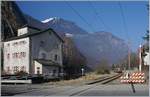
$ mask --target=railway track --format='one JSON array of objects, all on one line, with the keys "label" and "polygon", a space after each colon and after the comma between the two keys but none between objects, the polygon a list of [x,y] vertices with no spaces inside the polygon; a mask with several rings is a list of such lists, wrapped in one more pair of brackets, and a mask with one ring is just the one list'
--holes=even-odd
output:
[{"label": "railway track", "polygon": [[123,74],[124,73],[121,73],[108,77],[97,79],[98,80],[91,82],[85,84],[87,85],[96,84],[97,83],[106,84],[122,76]]},{"label": "railway track", "polygon": [[119,78],[123,75],[123,73],[119,73],[121,74],[118,74],[105,80],[102,82],[100,83],[102,84],[106,84],[110,82]]},{"label": "railway track", "polygon": [[[99,84],[106,84],[119,78],[123,75],[123,73],[119,73],[119,74],[114,75],[110,77],[105,77],[105,78],[102,78],[95,81],[93,82],[87,83],[87,85],[92,85],[92,87],[88,87],[89,88],[83,89],[84,90],[79,91],[72,94],[70,96],[76,96],[76,95],[79,95],[87,91],[87,90],[94,88],[94,87],[98,87],[99,86]],[[93,85],[92,84],[93,84]]]}]

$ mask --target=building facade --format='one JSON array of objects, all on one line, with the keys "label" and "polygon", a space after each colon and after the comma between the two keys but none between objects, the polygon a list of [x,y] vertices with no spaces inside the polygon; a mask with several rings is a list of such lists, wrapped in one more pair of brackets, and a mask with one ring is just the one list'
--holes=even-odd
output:
[{"label": "building facade", "polygon": [[42,31],[36,28],[27,26],[24,26],[24,27],[18,30],[18,36],[5,41],[4,44],[4,71],[10,74],[15,74],[16,72],[23,71],[27,72],[28,74],[35,75],[39,74],[51,77],[58,77],[60,73],[64,72],[63,71],[63,67],[62,60],[63,62],[62,55],[62,49],[63,41],[59,35],[51,29],[47,29]]},{"label": "building facade", "polygon": [[150,53],[148,52],[146,52],[146,55],[143,59],[144,63],[143,61],[144,65],[150,65]]}]

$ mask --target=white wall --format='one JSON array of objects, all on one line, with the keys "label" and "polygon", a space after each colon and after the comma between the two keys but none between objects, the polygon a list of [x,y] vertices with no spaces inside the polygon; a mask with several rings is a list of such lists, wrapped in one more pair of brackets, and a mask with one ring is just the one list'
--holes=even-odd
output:
[{"label": "white wall", "polygon": [[28,32],[28,28],[27,27],[23,27],[25,28],[18,29],[18,36],[25,34]]},{"label": "white wall", "polygon": [[144,65],[150,65],[150,53],[148,52],[145,53],[147,54],[144,58]]},{"label": "white wall", "polygon": [[38,68],[37,70],[38,66],[40,69],[39,70],[39,74],[42,74],[42,64],[38,63],[40,62],[34,61],[34,65],[36,65],[34,67],[35,71],[34,69],[34,74],[37,74]]},{"label": "white wall", "polygon": [[[13,41],[4,42],[4,70],[7,71],[8,71],[8,66],[10,69],[10,73],[14,73],[13,70],[14,70],[14,66],[18,66],[19,70],[21,70],[21,67],[24,66],[25,66],[25,71],[29,73],[29,38],[21,38],[23,39],[11,40]],[[25,57],[24,58],[21,54],[21,52],[24,52],[25,53]],[[17,53],[18,57],[15,57],[17,56],[13,53]],[[17,43],[15,46],[14,43]],[[8,59],[8,55],[9,53],[9,57]],[[24,41],[25,43],[22,42]]]},{"label": "white wall", "polygon": [[27,33],[31,33],[39,31],[40,30],[29,28],[31,27],[23,27],[25,28],[18,29],[18,36],[20,36]]}]

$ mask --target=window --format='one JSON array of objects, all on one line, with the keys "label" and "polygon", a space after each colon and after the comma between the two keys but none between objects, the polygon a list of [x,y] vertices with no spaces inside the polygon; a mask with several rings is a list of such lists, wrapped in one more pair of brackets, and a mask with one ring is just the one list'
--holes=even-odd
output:
[{"label": "window", "polygon": [[19,58],[23,57],[21,55],[21,51],[19,54]]},{"label": "window", "polygon": [[40,67],[37,67],[37,74],[40,74]]},{"label": "window", "polygon": [[19,43],[20,45],[25,44],[26,44],[26,41],[20,41]]},{"label": "window", "polygon": [[14,54],[13,52],[12,57],[15,58],[15,53]]},{"label": "window", "polygon": [[16,71],[19,71],[19,67],[17,65],[16,67]]},{"label": "window", "polygon": [[56,50],[57,49],[59,48],[59,44],[57,43],[55,46]]},{"label": "window", "polygon": [[59,56],[55,55],[54,60],[57,61],[58,57]]},{"label": "window", "polygon": [[14,68],[14,72],[16,72],[16,65]]},{"label": "window", "polygon": [[24,53],[23,51],[23,57],[27,56],[26,55],[25,51]]},{"label": "window", "polygon": [[26,57],[26,52],[19,52],[17,53],[13,53],[12,56],[14,58],[19,58]]},{"label": "window", "polygon": [[20,41],[19,43],[21,46],[22,42],[22,41]]},{"label": "window", "polygon": [[55,76],[56,72],[56,70],[53,70],[53,76]]},{"label": "window", "polygon": [[42,59],[46,59],[46,54],[44,53],[42,53]]},{"label": "window", "polygon": [[17,45],[18,45],[18,42],[14,43]]},{"label": "window", "polygon": [[16,42],[14,42],[13,45],[14,46],[18,45],[18,43]]},{"label": "window", "polygon": [[10,46],[9,42],[7,45],[8,46]]},{"label": "window", "polygon": [[23,56],[23,52],[20,52],[20,58],[24,57]]},{"label": "window", "polygon": [[21,52],[20,55],[21,53],[21,57],[25,57],[26,56],[26,52]]},{"label": "window", "polygon": [[13,58],[17,58],[17,53],[13,53]]},{"label": "window", "polygon": [[16,53],[16,58],[20,57],[19,56],[19,53]]},{"label": "window", "polygon": [[44,41],[40,41],[40,47],[43,47],[44,45]]},{"label": "window", "polygon": [[11,58],[10,57],[10,54],[7,54],[7,59]]},{"label": "window", "polygon": [[7,72],[10,72],[10,67],[8,65],[7,70]]},{"label": "window", "polygon": [[18,66],[14,66],[14,72],[16,72],[20,69],[19,68]]}]

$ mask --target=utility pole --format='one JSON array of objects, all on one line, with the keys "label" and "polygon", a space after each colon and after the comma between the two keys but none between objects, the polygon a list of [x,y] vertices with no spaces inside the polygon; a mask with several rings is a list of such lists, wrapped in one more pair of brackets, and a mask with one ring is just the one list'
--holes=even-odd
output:
[{"label": "utility pole", "polygon": [[141,52],[141,48],[142,46],[140,44],[139,49],[139,71],[141,72],[142,67],[142,63]]}]

